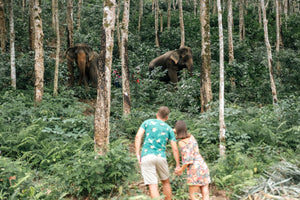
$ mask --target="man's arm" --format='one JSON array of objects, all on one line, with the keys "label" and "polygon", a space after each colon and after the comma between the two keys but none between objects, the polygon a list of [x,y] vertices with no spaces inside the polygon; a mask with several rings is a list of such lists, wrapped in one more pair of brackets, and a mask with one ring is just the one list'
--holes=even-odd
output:
[{"label": "man's arm", "polygon": [[141,162],[140,149],[142,138],[145,132],[145,130],[144,129],[140,127],[136,135],[135,140],[135,150],[137,158],[139,162],[140,164]]},{"label": "man's arm", "polygon": [[171,147],[172,147],[172,151],[174,156],[174,158],[176,162],[176,168],[180,168],[180,162],[179,153],[177,145],[178,144],[174,141],[170,141]]}]

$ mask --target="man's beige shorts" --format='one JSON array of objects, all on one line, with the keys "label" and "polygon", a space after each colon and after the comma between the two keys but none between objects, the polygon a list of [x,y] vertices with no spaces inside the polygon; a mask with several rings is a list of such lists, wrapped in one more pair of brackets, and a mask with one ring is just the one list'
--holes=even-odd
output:
[{"label": "man's beige shorts", "polygon": [[144,179],[144,183],[147,185],[150,184],[158,184],[158,178],[159,176],[160,180],[165,180],[169,178],[169,171],[167,162],[166,158],[159,157],[155,155],[148,155],[141,158],[141,169],[142,175]]}]

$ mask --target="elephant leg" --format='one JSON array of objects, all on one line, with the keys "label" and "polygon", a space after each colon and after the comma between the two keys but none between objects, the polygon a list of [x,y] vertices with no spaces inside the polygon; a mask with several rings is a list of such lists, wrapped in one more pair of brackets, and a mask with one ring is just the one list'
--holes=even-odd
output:
[{"label": "elephant leg", "polygon": [[177,84],[178,80],[177,74],[177,70],[171,69],[169,67],[168,71],[168,75],[170,79],[173,84]]}]

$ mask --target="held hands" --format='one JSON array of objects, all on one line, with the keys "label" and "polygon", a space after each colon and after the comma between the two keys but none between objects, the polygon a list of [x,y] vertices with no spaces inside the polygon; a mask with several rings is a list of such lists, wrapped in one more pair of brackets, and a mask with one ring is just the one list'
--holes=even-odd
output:
[{"label": "held hands", "polygon": [[176,167],[175,170],[175,174],[179,176],[181,176],[183,172],[183,168],[181,167]]}]

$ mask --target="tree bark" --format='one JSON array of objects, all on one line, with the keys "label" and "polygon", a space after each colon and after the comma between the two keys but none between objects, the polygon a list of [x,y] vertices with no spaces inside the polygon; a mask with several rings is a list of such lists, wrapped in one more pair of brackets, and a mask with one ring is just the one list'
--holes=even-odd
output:
[{"label": "tree bark", "polygon": [[140,0],[139,9],[139,17],[138,28],[138,32],[142,31],[141,30],[142,21],[143,15],[143,0]]},{"label": "tree bark", "polygon": [[185,44],[185,35],[184,26],[183,13],[182,4],[182,0],[179,0],[179,19],[180,23],[181,37],[181,42],[180,47],[184,46]]},{"label": "tree bark", "polygon": [[73,0],[67,0],[67,31],[68,39],[67,37],[68,43],[68,47],[72,47],[74,46],[73,35]]},{"label": "tree bark", "polygon": [[129,72],[128,53],[128,30],[129,18],[130,0],[124,0],[124,6],[123,17],[121,33],[122,33],[122,55],[121,59],[122,69],[122,81],[123,101],[123,112],[126,117],[131,111],[131,98],[130,91],[129,76]]},{"label": "tree bark", "polygon": [[220,73],[220,79],[219,98],[219,115],[220,131],[219,129],[220,134],[219,138],[220,142],[220,157],[225,156],[225,151],[226,147],[225,142],[225,131],[226,129],[224,117],[224,49],[223,34],[222,15],[221,3],[220,0],[217,0],[218,14],[219,37],[220,47]]},{"label": "tree bark", "polygon": [[101,49],[100,58],[98,64],[98,76],[97,99],[95,114],[94,129],[95,149],[99,155],[104,155],[108,150],[110,130],[109,122],[110,114],[111,85],[111,68],[112,64],[114,39],[114,32],[115,20],[116,16],[115,11],[116,4],[115,0],[104,0],[103,5],[103,25],[101,45]]},{"label": "tree bark", "polygon": [[11,85],[15,90],[16,88],[16,75],[15,58],[15,35],[14,24],[14,20],[13,15],[14,17],[13,6],[13,0],[9,0],[9,15],[10,33],[10,53],[11,71]]},{"label": "tree bark", "polygon": [[232,0],[228,0],[228,40],[229,56],[229,64],[231,64],[234,60],[234,54],[233,37],[233,19],[232,4]]},{"label": "tree bark", "polygon": [[155,43],[158,50],[160,48],[159,39],[159,32],[158,28],[159,30],[158,15],[159,11],[158,0],[154,0],[155,14]]},{"label": "tree bark", "polygon": [[120,26],[120,19],[119,19],[121,8],[121,0],[119,0],[117,6],[116,22],[116,26],[117,38],[118,45],[119,55],[120,59],[122,56],[122,43],[121,39]]},{"label": "tree bark", "polygon": [[171,25],[171,0],[168,0],[168,7],[167,14],[168,12],[167,21],[167,25],[168,31],[170,29]]},{"label": "tree bark", "polygon": [[81,10],[83,2],[83,0],[78,0],[78,17],[77,15],[78,19],[77,28],[80,29],[80,24],[81,14]]},{"label": "tree bark", "polygon": [[272,56],[271,47],[269,42],[268,33],[268,28],[267,26],[268,22],[266,16],[266,10],[264,0],[261,0],[261,4],[263,16],[264,34],[265,42],[267,50],[268,60],[269,73],[270,77],[271,85],[273,103],[274,105],[278,103],[277,95],[275,82],[273,74],[272,60]]},{"label": "tree bark", "polygon": [[58,4],[58,0],[53,0],[55,1],[54,8],[55,24],[55,29],[57,38],[56,47],[56,53],[55,66],[54,83],[54,88],[53,95],[56,96],[57,96],[58,84],[58,76],[59,62],[60,46],[60,42],[59,25],[59,19]]},{"label": "tree bark", "polygon": [[244,40],[245,38],[245,32],[244,17],[244,9],[243,0],[240,0],[239,3],[239,35],[240,41]]},{"label": "tree bark", "polygon": [[35,46],[35,40],[34,42],[35,37],[34,22],[34,0],[30,1],[29,2],[29,46],[31,50],[34,50]]},{"label": "tree bark", "polygon": [[35,73],[35,102],[41,102],[43,97],[44,87],[43,83],[44,79],[44,67],[43,46],[43,35],[41,13],[41,9],[39,6],[39,2],[40,1],[36,0],[34,2],[34,20],[35,40],[34,38],[35,44],[34,48],[35,52],[35,67],[34,65]]},{"label": "tree bark", "polygon": [[[66,19],[67,25],[67,44],[68,48],[74,46],[73,35],[73,0],[67,0],[67,15]],[[67,61],[68,71],[68,84],[69,86],[73,86],[74,80],[74,65],[73,61],[72,61],[68,59]]]},{"label": "tree bark", "polygon": [[201,86],[200,90],[201,98],[201,112],[206,112],[210,107],[209,103],[212,99],[211,80],[211,58],[210,37],[210,27],[209,6],[209,0],[202,0],[201,3],[201,10],[200,8],[201,16],[201,37],[202,39],[201,44],[202,48],[201,57]]},{"label": "tree bark", "polygon": [[197,16],[197,0],[194,0],[194,15]]},{"label": "tree bark", "polygon": [[6,50],[5,51],[6,41],[6,33],[5,16],[5,9],[4,9],[5,7],[4,0],[0,0],[0,27],[1,47],[1,51],[3,54]]}]

